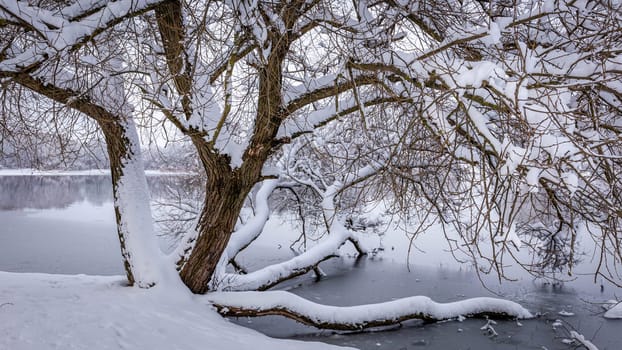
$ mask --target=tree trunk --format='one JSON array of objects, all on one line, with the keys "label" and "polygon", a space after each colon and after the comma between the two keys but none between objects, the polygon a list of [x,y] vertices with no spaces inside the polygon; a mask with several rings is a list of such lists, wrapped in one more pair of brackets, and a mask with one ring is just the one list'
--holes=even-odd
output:
[{"label": "tree trunk", "polygon": [[114,201],[114,206],[122,257],[129,285],[136,284],[141,287],[151,287],[161,280],[164,266],[157,263],[162,257],[153,228],[149,199],[149,194],[135,124],[131,118],[119,118],[115,120],[98,120],[106,141],[110,164]]},{"label": "tree trunk", "polygon": [[210,280],[218,265],[221,256],[225,250],[245,200],[255,182],[249,181],[242,181],[237,171],[230,168],[228,157],[221,156],[216,158],[210,155],[210,158],[201,157],[204,162],[204,167],[207,172],[207,179],[204,205],[200,215],[197,230],[199,234],[191,254],[183,264],[180,274],[182,280],[194,294],[205,294],[208,290]]},{"label": "tree trunk", "polygon": [[[260,178],[262,169],[272,150],[272,146],[283,118],[282,83],[282,64],[285,58],[289,41],[280,36],[272,39],[276,43],[265,67],[259,69],[259,95],[256,120],[250,143],[244,152],[242,165],[236,169],[231,168],[230,157],[220,153],[199,135],[191,136],[198,152],[207,175],[205,202],[197,227],[198,237],[188,258],[182,257],[180,277],[191,291],[201,295],[208,291],[210,281],[226,248],[247,195]],[[165,36],[170,32],[165,30],[160,32]]]}]

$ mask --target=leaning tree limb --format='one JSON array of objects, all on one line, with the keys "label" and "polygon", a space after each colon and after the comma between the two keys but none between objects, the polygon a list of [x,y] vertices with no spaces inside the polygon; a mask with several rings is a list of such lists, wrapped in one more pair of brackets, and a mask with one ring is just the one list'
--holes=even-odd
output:
[{"label": "leaning tree limb", "polygon": [[413,296],[382,303],[343,307],[318,304],[284,291],[272,291],[268,292],[216,292],[208,294],[204,297],[213,304],[221,315],[233,317],[252,317],[272,315],[277,315],[286,317],[316,328],[348,331],[395,325],[405,321],[417,319],[432,322],[456,318],[460,316],[473,317],[512,318],[526,319],[534,317],[531,313],[520,305],[512,301],[495,298],[481,297],[446,303],[438,303],[425,296]]},{"label": "leaning tree limb", "polygon": [[257,208],[254,215],[249,218],[247,222],[235,231],[232,234],[227,246],[226,251],[232,264],[238,253],[245,249],[260,236],[269,218],[271,213],[269,205],[269,198],[272,193],[279,183],[279,179],[267,179],[262,184],[255,196],[256,206]]},{"label": "leaning tree limb", "polygon": [[[346,228],[342,220],[337,217],[337,207],[335,203],[335,197],[349,187],[360,183],[380,170],[382,166],[367,165],[353,173],[345,175],[340,181],[336,181],[322,189],[312,182],[302,179],[295,179],[296,182],[311,187],[321,198],[323,216],[327,227],[327,238],[303,253],[289,260],[268,266],[246,274],[239,274],[225,273],[214,278],[211,283],[216,286],[218,290],[231,291],[246,291],[267,290],[282,282],[307,273],[311,271],[316,271],[320,263],[336,256],[340,247],[347,242],[351,243],[359,255],[365,255],[366,251],[361,245],[356,233]],[[261,187],[262,196],[258,193],[258,205],[265,207],[266,215],[261,215],[258,210],[257,218],[261,221],[250,226],[263,228],[269,212],[267,201],[269,195],[278,184],[277,180],[270,180]],[[254,233],[250,234],[246,233],[242,237],[249,236],[255,238],[255,234],[261,234],[261,230]],[[230,242],[230,246],[243,246]],[[263,198],[263,204],[259,199]]]},{"label": "leaning tree limb", "polygon": [[344,244],[349,241],[355,245],[356,249],[364,254],[364,250],[359,246],[354,233],[348,230],[339,222],[335,221],[331,228],[330,233],[326,239],[303,253],[286,261],[268,266],[258,270],[244,274],[234,274],[228,273],[219,277],[219,282],[218,289],[229,291],[243,291],[266,290],[282,282],[304,274],[315,269],[321,262],[337,256],[338,249]]}]

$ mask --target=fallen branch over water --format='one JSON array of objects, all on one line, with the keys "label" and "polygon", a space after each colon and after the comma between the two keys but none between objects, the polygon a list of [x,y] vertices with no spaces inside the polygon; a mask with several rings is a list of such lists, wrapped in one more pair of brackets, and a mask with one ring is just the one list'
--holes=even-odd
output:
[{"label": "fallen branch over water", "polygon": [[573,330],[574,331],[570,331],[570,335],[572,338],[574,340],[584,347],[589,350],[598,350],[598,349],[592,342],[588,340],[581,334]]},{"label": "fallen branch over water", "polygon": [[220,315],[234,317],[252,317],[272,315],[278,315],[293,319],[301,323],[321,329],[344,330],[360,330],[368,328],[387,326],[398,324],[405,321],[417,319],[432,322],[456,318],[460,316],[473,317],[508,318],[533,318],[532,314],[517,303],[502,299],[482,297],[447,303],[438,303],[425,296],[414,296],[382,303],[343,307],[324,305],[315,303],[288,292],[282,291],[270,291],[266,292],[220,292],[210,293],[205,296],[217,309]]},{"label": "fallen branch over water", "polygon": [[219,280],[218,285],[221,290],[230,291],[263,291],[273,287],[282,282],[304,274],[315,269],[322,262],[337,256],[338,249],[347,242],[351,242],[359,253],[364,255],[364,251],[361,247],[353,232],[346,230],[342,225],[334,224],[328,238],[301,254],[286,261],[279,263],[267,266],[261,269],[245,274],[238,274],[228,273],[218,277]]}]

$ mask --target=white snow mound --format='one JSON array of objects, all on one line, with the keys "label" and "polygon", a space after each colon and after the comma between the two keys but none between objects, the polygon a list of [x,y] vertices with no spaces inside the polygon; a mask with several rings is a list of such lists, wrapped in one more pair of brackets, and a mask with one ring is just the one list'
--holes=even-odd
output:
[{"label": "white snow mound", "polygon": [[125,278],[117,276],[56,275],[0,272],[0,348],[13,350],[84,349],[96,350],[107,349],[225,350],[230,349],[274,350],[283,349],[345,349],[325,344],[273,339],[254,331],[228,322],[218,315],[213,308],[207,306],[187,291],[162,287],[156,287],[148,290],[124,286]]}]

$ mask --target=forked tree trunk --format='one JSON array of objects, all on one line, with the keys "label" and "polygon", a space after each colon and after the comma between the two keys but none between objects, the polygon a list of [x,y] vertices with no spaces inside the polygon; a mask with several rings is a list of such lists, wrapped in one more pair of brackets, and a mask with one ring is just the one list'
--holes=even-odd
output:
[{"label": "forked tree trunk", "polygon": [[226,158],[205,166],[207,173],[207,179],[204,205],[199,218],[197,229],[199,235],[190,255],[184,263],[180,272],[181,279],[194,294],[205,294],[208,290],[210,281],[226,248],[247,195],[252,188],[252,184],[247,181],[241,181],[238,172],[231,169]]}]

